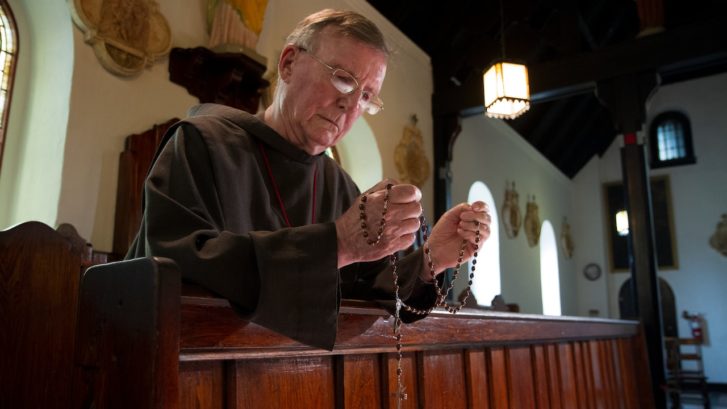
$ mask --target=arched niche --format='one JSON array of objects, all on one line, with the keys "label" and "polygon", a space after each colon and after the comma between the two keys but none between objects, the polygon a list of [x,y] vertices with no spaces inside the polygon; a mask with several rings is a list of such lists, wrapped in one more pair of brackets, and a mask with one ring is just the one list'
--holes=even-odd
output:
[{"label": "arched niche", "polygon": [[344,170],[350,175],[362,191],[367,189],[382,180],[383,176],[382,163],[381,155],[373,132],[364,117],[360,117],[354,124],[348,134],[336,145],[336,149],[339,161]]},{"label": "arched niche", "polygon": [[[499,229],[499,214],[492,194],[489,188],[482,181],[476,181],[470,188],[468,195],[468,203],[472,203],[476,201],[481,201],[487,204],[491,218],[490,231],[490,236],[482,245],[478,252],[478,260],[471,290],[479,305],[489,306],[495,296],[501,294],[500,250]],[[470,261],[468,270],[463,273],[468,275],[473,265]],[[465,282],[467,276],[463,275]]]},{"label": "arched niche", "polygon": [[551,223],[547,220],[542,223],[539,241],[540,249],[540,266],[543,312],[544,315],[561,315],[560,279],[558,261],[557,242],[554,230]]}]

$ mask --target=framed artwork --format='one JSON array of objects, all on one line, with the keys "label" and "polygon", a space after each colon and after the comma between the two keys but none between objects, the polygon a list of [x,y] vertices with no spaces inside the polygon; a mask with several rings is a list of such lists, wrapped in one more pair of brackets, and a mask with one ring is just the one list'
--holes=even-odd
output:
[{"label": "framed artwork", "polygon": [[[671,202],[670,181],[668,175],[650,177],[650,182],[652,201],[652,213],[658,269],[678,269],[678,257],[674,234],[674,227]],[[609,266],[611,272],[624,272],[630,270],[629,257],[628,236],[622,236],[617,232],[615,220],[617,212],[626,208],[623,181],[604,183],[603,190],[605,217],[605,229],[607,237],[609,256]]]}]

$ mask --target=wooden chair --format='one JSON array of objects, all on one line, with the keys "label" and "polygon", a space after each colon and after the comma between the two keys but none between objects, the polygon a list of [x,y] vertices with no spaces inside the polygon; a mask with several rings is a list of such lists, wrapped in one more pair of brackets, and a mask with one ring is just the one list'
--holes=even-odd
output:
[{"label": "wooden chair", "polygon": [[704,408],[711,408],[707,382],[707,378],[704,373],[701,345],[700,341],[693,338],[685,338],[665,337],[665,343],[667,354],[667,369],[666,390],[670,397],[673,408],[680,408],[684,396],[696,397],[701,400]]},{"label": "wooden chair", "polygon": [[27,222],[0,233],[0,353],[0,408],[68,408],[72,390],[73,354],[79,279],[84,266],[81,246],[76,246],[68,239],[45,224],[37,222]]}]

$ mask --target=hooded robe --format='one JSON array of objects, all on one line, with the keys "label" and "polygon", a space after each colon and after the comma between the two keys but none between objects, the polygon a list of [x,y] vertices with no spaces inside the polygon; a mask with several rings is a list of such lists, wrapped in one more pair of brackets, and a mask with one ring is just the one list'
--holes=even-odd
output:
[{"label": "hooded robe", "polygon": [[[337,239],[334,221],[357,201],[360,191],[347,173],[334,161],[324,154],[312,156],[292,145],[257,117],[233,108],[212,104],[202,104],[191,109],[189,118],[174,125],[163,139],[145,183],[141,227],[125,258],[156,256],[170,258],[176,262],[184,280],[201,286],[229,300],[234,309],[244,318],[301,342],[330,350],[335,342],[338,311],[341,298],[376,300],[392,312],[394,306],[393,278],[388,259],[337,268]],[[434,286],[418,278],[424,264],[420,248],[399,260],[400,297],[411,307],[426,309],[436,301]],[[423,317],[402,311],[402,320],[410,322]]]}]

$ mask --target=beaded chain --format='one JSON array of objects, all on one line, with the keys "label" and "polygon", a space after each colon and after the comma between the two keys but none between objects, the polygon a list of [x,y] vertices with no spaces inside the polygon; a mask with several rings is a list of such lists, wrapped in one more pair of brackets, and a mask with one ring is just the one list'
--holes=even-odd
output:
[{"label": "beaded chain", "polygon": [[[392,269],[396,305],[394,317],[394,337],[396,341],[397,359],[397,366],[396,370],[398,391],[397,395],[398,407],[402,407],[400,403],[408,398],[402,380],[402,342],[400,313],[402,309],[417,315],[428,315],[437,306],[443,307],[452,314],[459,312],[464,306],[471,292],[470,288],[473,281],[480,240],[479,221],[474,221],[477,228],[475,240],[475,250],[467,288],[464,297],[459,305],[451,306],[444,301],[454,287],[464,255],[467,240],[462,241],[452,279],[446,290],[439,286],[436,279],[435,266],[431,256],[431,251],[428,241],[429,229],[423,214],[420,218],[421,231],[424,244],[423,246],[431,276],[437,296],[435,304],[427,309],[419,309],[406,305],[401,299],[399,294],[398,257],[396,253],[391,254],[389,258]],[[359,206],[362,234],[367,243],[372,246],[380,243],[386,223],[385,217],[387,212],[392,184],[387,184],[384,199],[384,205],[375,240],[371,238],[367,230],[368,226],[366,222],[367,217],[365,212],[367,200],[367,193],[362,194]]]}]

